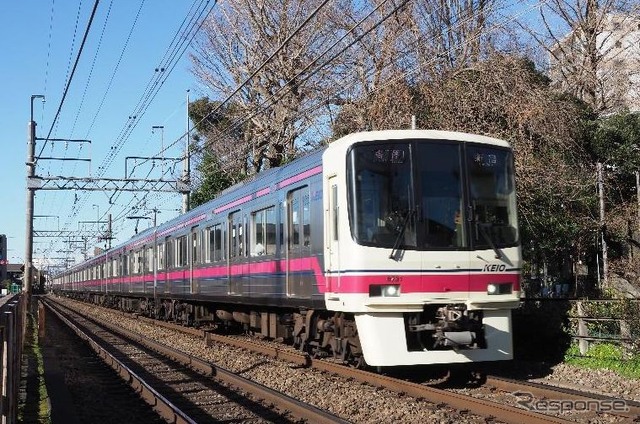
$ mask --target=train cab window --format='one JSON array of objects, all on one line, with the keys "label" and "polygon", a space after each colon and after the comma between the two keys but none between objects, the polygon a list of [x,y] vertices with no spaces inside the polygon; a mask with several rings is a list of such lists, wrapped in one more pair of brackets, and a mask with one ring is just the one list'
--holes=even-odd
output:
[{"label": "train cab window", "polygon": [[472,214],[471,229],[470,233],[473,245],[477,248],[497,248],[515,245],[519,242],[516,208],[516,201],[513,162],[512,153],[508,150],[482,146],[471,145],[467,149],[467,166],[469,177],[469,201]]},{"label": "train cab window", "polygon": [[418,169],[418,188],[419,220],[424,226],[424,248],[462,248],[467,246],[466,228],[465,224],[466,220],[463,196],[463,177],[461,159],[461,144],[434,143],[425,142],[417,144],[415,164]]},{"label": "train cab window", "polygon": [[351,150],[349,157],[349,180],[348,184],[350,204],[349,215],[352,235],[355,240],[362,244],[390,248],[416,248],[416,224],[414,197],[414,185],[411,160],[412,150],[409,143],[364,143]]},{"label": "train cab window", "polygon": [[252,214],[252,226],[254,235],[251,250],[251,256],[271,255],[275,254],[276,240],[276,231],[275,206],[274,206],[257,211]]}]

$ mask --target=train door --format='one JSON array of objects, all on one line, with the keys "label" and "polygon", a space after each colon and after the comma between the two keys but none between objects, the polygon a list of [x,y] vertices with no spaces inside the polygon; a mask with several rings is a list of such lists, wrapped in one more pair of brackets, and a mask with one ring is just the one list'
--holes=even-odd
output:
[{"label": "train door", "polygon": [[327,281],[327,291],[332,292],[339,286],[340,276],[339,272],[340,268],[339,229],[338,185],[336,175],[328,178],[326,191],[329,197],[328,208],[326,212],[327,217],[325,226],[326,232],[325,236],[327,253],[326,256],[327,263],[326,268],[330,275]]},{"label": "train door", "polygon": [[287,194],[287,249],[286,272],[287,277],[286,286],[288,296],[299,297],[309,297],[311,294],[313,278],[310,273],[311,268],[311,260],[310,255],[311,251],[310,216],[310,200],[309,187],[305,186],[291,191]]},{"label": "train door", "polygon": [[244,238],[244,230],[243,219],[240,211],[232,212],[228,217],[228,241],[227,246],[229,247],[228,252],[228,291],[230,295],[242,295],[242,278],[241,274],[242,268],[242,262],[244,258],[244,251],[245,247]]}]

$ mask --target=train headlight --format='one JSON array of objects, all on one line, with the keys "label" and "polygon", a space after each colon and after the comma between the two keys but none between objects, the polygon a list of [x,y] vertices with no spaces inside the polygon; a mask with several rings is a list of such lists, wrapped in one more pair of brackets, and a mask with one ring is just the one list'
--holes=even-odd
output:
[{"label": "train headlight", "polygon": [[400,297],[400,285],[393,284],[391,285],[370,285],[369,290],[369,297]]},{"label": "train headlight", "polygon": [[492,295],[511,294],[512,292],[512,283],[489,283],[487,287],[487,293],[488,295]]}]

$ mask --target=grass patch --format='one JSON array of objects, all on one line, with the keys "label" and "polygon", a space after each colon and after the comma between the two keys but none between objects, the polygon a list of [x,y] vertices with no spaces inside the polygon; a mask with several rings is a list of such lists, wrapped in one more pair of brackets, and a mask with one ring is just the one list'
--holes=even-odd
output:
[{"label": "grass patch", "polygon": [[606,343],[592,344],[584,356],[580,354],[579,348],[577,344],[572,344],[565,354],[565,363],[585,368],[596,369],[605,369],[613,371],[625,377],[640,379],[640,355],[637,353],[630,357],[625,357],[623,348],[614,344]]},{"label": "grass patch", "polygon": [[26,364],[26,375],[22,377],[26,380],[26,396],[22,399],[18,406],[18,422],[30,422],[40,424],[51,424],[51,414],[49,398],[44,377],[44,362],[41,349],[39,343],[37,318],[31,313],[27,313],[27,327],[25,336],[23,360]]}]

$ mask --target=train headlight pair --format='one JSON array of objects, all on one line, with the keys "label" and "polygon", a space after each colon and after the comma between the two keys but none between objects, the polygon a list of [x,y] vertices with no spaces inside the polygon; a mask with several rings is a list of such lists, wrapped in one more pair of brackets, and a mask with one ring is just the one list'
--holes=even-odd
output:
[{"label": "train headlight pair", "polygon": [[400,285],[394,284],[389,285],[370,285],[369,290],[369,297],[400,297]]},{"label": "train headlight pair", "polygon": [[490,295],[494,295],[511,294],[512,292],[512,283],[489,283],[487,287],[487,294]]}]

